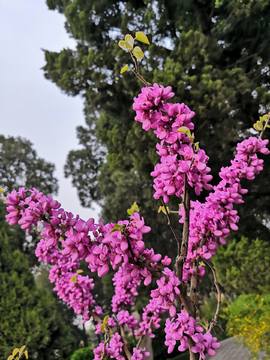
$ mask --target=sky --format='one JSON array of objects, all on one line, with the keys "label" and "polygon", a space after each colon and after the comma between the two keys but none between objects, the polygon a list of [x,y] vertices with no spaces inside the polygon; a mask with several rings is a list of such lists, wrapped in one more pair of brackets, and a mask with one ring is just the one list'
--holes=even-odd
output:
[{"label": "sky", "polygon": [[71,179],[65,179],[63,169],[68,152],[80,148],[76,136],[76,126],[84,125],[83,102],[82,98],[78,96],[74,98],[66,95],[54,84],[44,78],[42,68],[45,64],[43,49],[57,51],[67,47],[75,49],[75,41],[69,37],[64,28],[65,17],[57,12],[48,10],[45,0],[9,0],[0,2],[0,47],[1,51],[0,64],[0,134],[7,136],[22,137],[31,141],[38,156],[56,165],[55,177],[59,180],[59,194],[55,197],[66,211],[71,211],[74,215],[78,214],[85,220],[93,216],[97,220],[100,209],[97,205],[92,209],[84,208],[80,205],[76,190],[71,184]]}]

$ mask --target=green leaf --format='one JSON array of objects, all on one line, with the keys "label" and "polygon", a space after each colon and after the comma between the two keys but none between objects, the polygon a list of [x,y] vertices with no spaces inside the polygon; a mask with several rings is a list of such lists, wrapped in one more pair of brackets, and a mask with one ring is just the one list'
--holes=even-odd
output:
[{"label": "green leaf", "polygon": [[13,357],[19,352],[19,349],[17,348],[15,348],[12,353]]},{"label": "green leaf", "polygon": [[7,360],[12,360],[14,358],[13,355],[10,355]]},{"label": "green leaf", "polygon": [[189,128],[185,127],[187,126],[184,126],[180,127],[178,130],[177,128],[177,132],[181,132],[186,134],[190,131]]},{"label": "green leaf", "polygon": [[122,74],[128,69],[128,65],[126,65],[121,69],[120,74]]},{"label": "green leaf", "polygon": [[74,275],[70,280],[70,282],[78,283],[77,282],[77,275]]},{"label": "green leaf", "polygon": [[143,43],[150,45],[150,43],[147,37],[144,33],[140,32],[136,32],[136,35],[135,40],[137,40]]},{"label": "green leaf", "polygon": [[[164,206],[160,206],[158,210],[158,214],[159,213],[162,211],[166,216],[167,214]],[[168,208],[166,205],[167,212],[170,214],[169,206]]]},{"label": "green leaf", "polygon": [[122,40],[121,41],[120,40],[118,44],[122,49],[127,50],[132,50],[132,48],[126,41]]},{"label": "green leaf", "polygon": [[253,126],[255,130],[260,131],[264,130],[263,129],[263,124],[259,121],[257,121]]},{"label": "green leaf", "polygon": [[134,41],[133,37],[129,34],[128,33],[125,37],[125,41],[127,45],[128,44],[130,46],[130,50],[133,49]]},{"label": "green leaf", "polygon": [[136,202],[134,202],[132,206],[130,207],[132,208],[127,209],[127,211],[128,215],[132,216],[134,213],[135,212],[139,212],[139,208]]},{"label": "green leaf", "polygon": [[77,270],[77,274],[83,273],[83,270],[79,269]]},{"label": "green leaf", "polygon": [[27,360],[28,358],[28,351],[26,349],[24,353],[26,358]]},{"label": "green leaf", "polygon": [[121,231],[122,229],[122,225],[117,224],[113,224],[116,226],[111,230],[111,233],[117,231]]},{"label": "green leaf", "polygon": [[107,325],[107,322],[109,318],[109,315],[108,315],[104,318],[103,323],[105,325]]},{"label": "green leaf", "polygon": [[26,346],[25,345],[21,347],[19,353],[19,359],[21,357]]},{"label": "green leaf", "polygon": [[0,193],[4,193],[4,190],[0,188]]},{"label": "green leaf", "polygon": [[144,54],[140,47],[136,46],[133,51],[134,52],[132,52],[135,57],[136,57],[137,61],[139,61],[143,59],[144,55]]}]

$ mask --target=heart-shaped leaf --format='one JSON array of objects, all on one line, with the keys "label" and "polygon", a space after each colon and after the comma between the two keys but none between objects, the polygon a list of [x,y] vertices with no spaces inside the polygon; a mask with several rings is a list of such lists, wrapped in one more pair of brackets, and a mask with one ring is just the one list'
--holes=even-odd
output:
[{"label": "heart-shaped leaf", "polygon": [[136,46],[133,51],[134,52],[132,52],[135,57],[137,60],[138,61],[142,60],[144,56],[144,54],[140,47]]},{"label": "heart-shaped leaf", "polygon": [[150,43],[147,37],[144,33],[140,32],[138,32],[136,33],[136,37],[135,39],[143,43],[150,45]]},{"label": "heart-shaped leaf", "polygon": [[263,125],[260,121],[257,121],[253,126],[255,130],[260,131],[262,131],[264,126]]},{"label": "heart-shaped leaf", "polygon": [[133,37],[129,34],[128,33],[125,37],[125,42],[130,46],[130,50],[131,50],[133,49],[134,41]]},{"label": "heart-shaped leaf", "polygon": [[122,40],[118,42],[119,47],[120,47],[125,50],[132,50],[132,48],[126,41]]}]

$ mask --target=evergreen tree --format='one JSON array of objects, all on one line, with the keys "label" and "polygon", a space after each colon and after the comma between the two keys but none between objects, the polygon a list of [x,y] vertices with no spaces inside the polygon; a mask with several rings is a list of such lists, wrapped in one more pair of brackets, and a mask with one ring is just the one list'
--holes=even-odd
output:
[{"label": "evergreen tree", "polygon": [[[33,148],[32,143],[28,140],[18,137],[17,138],[0,135],[0,186],[6,193],[10,193],[11,191],[20,187],[24,187],[30,189],[34,187],[47,194],[56,194],[58,189],[57,179],[52,175],[55,169],[55,165],[46,161],[43,159],[38,157],[36,152]],[[26,255],[31,267],[38,263],[35,254],[36,245],[39,240],[39,238],[33,229],[27,238],[25,234],[25,231],[21,230],[19,226],[15,226],[12,230],[12,236],[10,236],[10,241],[14,250],[18,249]],[[1,202],[0,204],[0,209],[1,215],[6,214],[5,207]]]},{"label": "evergreen tree", "polygon": [[30,273],[27,261],[19,250],[12,251],[8,237],[3,235],[0,231],[0,316],[1,320],[0,327],[0,359],[5,360],[12,352],[15,347],[20,347],[26,344],[29,354],[29,360],[34,359],[47,360],[55,358],[59,355],[58,359],[68,359],[77,346],[76,341],[72,335],[70,329],[63,321],[58,312],[57,306],[53,297],[45,291],[39,290],[35,285],[33,277]]},{"label": "evergreen tree", "polygon": [[36,151],[32,148],[33,144],[28,140],[18,137],[17,138],[11,137],[5,137],[0,134],[0,184],[8,192],[21,187],[31,188],[35,187],[46,194],[56,194],[58,190],[57,180],[53,175],[55,168],[54,164],[47,162],[43,159],[38,157]]},{"label": "evergreen tree", "polygon": [[213,257],[213,261],[217,269],[217,274],[219,281],[228,292],[232,292],[237,295],[244,294],[263,294],[270,293],[270,276],[269,271],[270,253],[269,242],[263,241],[258,239],[250,241],[248,238],[242,237],[240,241],[233,240],[229,242],[227,247],[224,249],[219,248],[215,257]]}]

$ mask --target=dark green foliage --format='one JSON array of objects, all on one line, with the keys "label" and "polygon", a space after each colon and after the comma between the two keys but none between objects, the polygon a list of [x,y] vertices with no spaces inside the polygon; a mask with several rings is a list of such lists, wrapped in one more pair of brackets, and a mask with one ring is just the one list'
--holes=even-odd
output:
[{"label": "dark green foliage", "polygon": [[93,349],[89,348],[83,348],[76,350],[71,357],[70,360],[92,360],[94,357]]},{"label": "dark green foliage", "polygon": [[76,343],[71,334],[70,328],[65,324],[57,310],[56,302],[52,296],[46,292],[38,289],[35,285],[32,275],[30,273],[28,264],[23,255],[19,250],[12,251],[9,243],[9,239],[0,232],[0,316],[1,320],[0,325],[0,359],[5,360],[11,353],[14,348],[26,345],[29,353],[29,359],[49,360],[54,358],[57,353],[59,354],[59,359],[69,359],[69,357],[76,347]]},{"label": "dark green foliage", "polygon": [[0,135],[0,186],[8,193],[15,189],[17,190],[20,187],[24,187],[28,189],[34,187],[43,192],[47,195],[57,193],[58,188],[57,179],[53,177],[53,173],[56,167],[52,163],[46,162],[43,158],[38,158],[35,150],[33,150],[31,141],[18,137],[17,138],[11,137],[6,138],[2,135]]},{"label": "dark green foliage", "polygon": [[270,275],[269,271],[270,253],[269,242],[260,240],[258,239],[250,241],[243,236],[238,243],[235,239],[228,243],[226,249],[219,249],[216,256],[213,257],[213,262],[216,268],[219,281],[225,288],[228,291],[230,291],[238,295],[243,294],[253,294],[270,293]]}]

